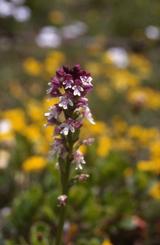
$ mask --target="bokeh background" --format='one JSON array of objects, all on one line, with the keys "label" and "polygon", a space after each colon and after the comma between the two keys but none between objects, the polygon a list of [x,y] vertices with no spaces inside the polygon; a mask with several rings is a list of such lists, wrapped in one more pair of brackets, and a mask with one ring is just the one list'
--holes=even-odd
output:
[{"label": "bokeh background", "polygon": [[47,84],[59,66],[65,64],[70,66],[79,63],[92,74],[94,81],[94,90],[90,96],[90,104],[96,123],[93,127],[86,124],[81,137],[95,136],[95,143],[91,146],[80,149],[84,152],[87,163],[86,170],[91,175],[87,183],[73,186],[70,195],[70,202],[64,235],[66,245],[160,245],[160,97],[160,2],[145,0],[124,1],[114,0],[57,0],[53,1],[45,0],[0,0],[0,147],[0,245],[48,245],[53,244],[58,216],[58,209],[56,200],[59,193],[58,171],[55,167],[55,159],[48,160],[48,153],[52,139],[53,128],[44,128],[44,113],[50,104],[54,104],[56,100],[48,100],[46,96]]}]

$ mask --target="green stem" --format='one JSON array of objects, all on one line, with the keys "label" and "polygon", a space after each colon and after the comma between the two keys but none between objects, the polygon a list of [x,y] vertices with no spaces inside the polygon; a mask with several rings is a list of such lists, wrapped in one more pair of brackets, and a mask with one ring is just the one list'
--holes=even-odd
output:
[{"label": "green stem", "polygon": [[58,245],[61,245],[62,243],[62,236],[64,223],[66,211],[66,206],[62,206],[64,207],[61,207],[60,215],[58,227],[56,239],[56,243],[54,244]]},{"label": "green stem", "polygon": [[[70,173],[71,161],[69,157],[68,158],[66,164],[65,174],[61,171],[60,170],[61,174],[61,179],[62,191],[64,195],[68,195],[69,189],[69,179]],[[60,209],[60,214],[58,227],[57,232],[55,245],[61,245],[62,243],[62,237],[64,224],[66,212],[67,205],[63,206],[61,206]]]}]

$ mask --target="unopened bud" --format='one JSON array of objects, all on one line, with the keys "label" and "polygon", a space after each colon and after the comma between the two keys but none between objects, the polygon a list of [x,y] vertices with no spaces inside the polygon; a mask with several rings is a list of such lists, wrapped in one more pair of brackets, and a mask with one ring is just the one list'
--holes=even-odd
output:
[{"label": "unopened bud", "polygon": [[95,139],[93,138],[89,138],[82,141],[82,143],[86,145],[90,145],[94,143]]},{"label": "unopened bud", "polygon": [[61,206],[65,206],[67,202],[68,197],[65,195],[61,195],[57,198],[58,202],[58,205]]},{"label": "unopened bud", "polygon": [[82,182],[86,181],[89,177],[89,175],[87,174],[81,174],[78,176],[78,180],[81,182]]}]

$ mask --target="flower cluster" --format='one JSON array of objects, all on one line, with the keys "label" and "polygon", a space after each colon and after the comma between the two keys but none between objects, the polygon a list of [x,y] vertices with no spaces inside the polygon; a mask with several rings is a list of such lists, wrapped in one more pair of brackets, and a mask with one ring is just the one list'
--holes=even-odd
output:
[{"label": "flower cluster", "polygon": [[[72,69],[64,66],[57,71],[55,76],[51,80],[49,84],[49,88],[46,93],[53,97],[58,97],[59,99],[58,103],[50,107],[48,112],[44,114],[47,118],[47,125],[55,125],[54,136],[54,141],[52,151],[52,153],[58,157],[58,158],[65,159],[69,151],[69,144],[73,145],[78,141],[80,128],[81,128],[83,123],[83,119],[86,118],[90,123],[94,124],[94,122],[90,109],[88,105],[88,100],[85,96],[91,91],[93,86],[92,82],[92,78],[90,74],[85,71],[81,69],[80,65],[75,65]],[[72,153],[72,157],[71,161],[75,164],[75,169],[81,170],[83,165],[85,162],[83,155],[79,150],[75,148]]]}]

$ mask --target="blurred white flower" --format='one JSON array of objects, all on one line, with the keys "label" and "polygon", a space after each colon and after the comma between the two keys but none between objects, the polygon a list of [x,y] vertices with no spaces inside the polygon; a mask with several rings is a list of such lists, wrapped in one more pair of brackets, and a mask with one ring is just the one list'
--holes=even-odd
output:
[{"label": "blurred white flower", "polygon": [[145,34],[149,40],[150,39],[155,40],[160,38],[160,29],[156,26],[151,25],[145,28]]},{"label": "blurred white flower", "polygon": [[17,21],[22,22],[27,21],[29,19],[31,15],[31,11],[29,7],[25,6],[16,6],[17,4],[21,4],[25,2],[24,0],[13,0],[10,2],[9,2],[5,0],[0,0],[0,16],[3,17],[8,17],[13,16]]},{"label": "blurred white flower", "polygon": [[31,15],[31,11],[29,7],[25,6],[21,6],[19,7],[15,7],[12,14],[15,19],[20,22],[24,22],[28,20],[29,20],[29,19]]},{"label": "blurred white flower", "polygon": [[14,6],[13,4],[4,0],[0,0],[0,16],[4,17],[8,17],[12,15],[13,10]]},{"label": "blurred white flower", "polygon": [[8,214],[9,216],[11,212],[11,208],[9,207],[5,207],[0,210],[0,214],[3,218],[8,216]]},{"label": "blurred white flower", "polygon": [[10,132],[11,128],[11,123],[7,120],[1,120],[0,123],[0,133],[6,133]]},{"label": "blurred white flower", "polygon": [[64,225],[64,231],[67,232],[69,230],[71,226],[69,222],[65,222]]},{"label": "blurred white flower", "polygon": [[118,47],[113,48],[108,49],[107,53],[106,51],[106,54],[113,63],[114,64],[119,68],[123,68],[127,67],[127,66],[129,62],[128,58],[128,54],[126,50],[124,48]]},{"label": "blurred white flower", "polygon": [[13,2],[15,4],[24,4],[25,2],[25,0],[11,0],[11,2]]},{"label": "blurred white flower", "polygon": [[38,35],[37,34],[36,41],[37,45],[41,47],[50,47],[55,48],[59,46],[60,46],[61,42],[61,38],[58,32],[57,28],[50,26],[45,26],[47,27],[43,27]]},{"label": "blurred white flower", "polygon": [[69,39],[75,38],[79,37],[79,36],[84,34],[87,30],[87,25],[83,22],[78,21],[70,25],[66,26],[65,25],[62,29],[62,34],[64,38]]}]

